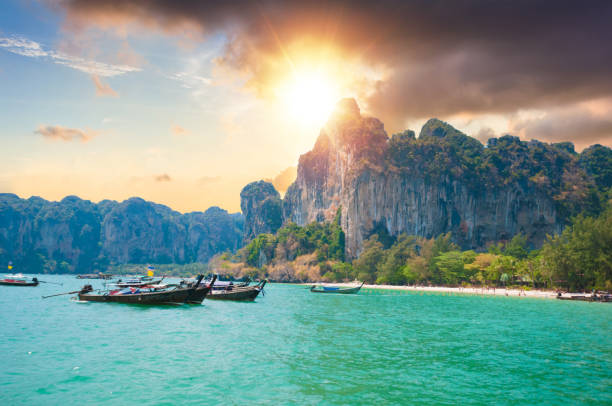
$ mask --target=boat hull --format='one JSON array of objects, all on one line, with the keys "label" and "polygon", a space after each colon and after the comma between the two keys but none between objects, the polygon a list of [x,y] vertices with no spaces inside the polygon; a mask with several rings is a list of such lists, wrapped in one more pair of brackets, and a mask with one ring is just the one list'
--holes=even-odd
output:
[{"label": "boat hull", "polygon": [[207,297],[208,300],[219,300],[242,301],[254,301],[259,294],[261,290],[257,287],[253,287],[253,289],[245,289],[229,291],[212,291]]},{"label": "boat hull", "polygon": [[223,290],[217,290],[213,289],[206,298],[212,300],[246,301],[254,301],[261,291],[262,292],[267,282],[265,280],[254,286],[231,287],[231,290],[227,289]]},{"label": "boat hull", "polygon": [[211,287],[208,286],[204,287],[200,287],[197,289],[195,291],[186,301],[186,303],[191,304],[201,304],[204,300],[206,297],[210,297],[210,288]]},{"label": "boat hull", "polygon": [[362,285],[357,287],[349,288],[326,289],[322,287],[317,288],[316,286],[312,286],[310,290],[313,293],[336,294],[357,294],[360,290],[363,285],[363,282]]},{"label": "boat hull", "polygon": [[560,300],[581,301],[594,302],[601,302],[612,303],[612,296],[607,295],[605,296],[597,296],[595,297],[591,296],[576,295],[572,296],[558,296],[557,299]]},{"label": "boat hull", "polygon": [[87,293],[78,293],[78,300],[96,302],[120,303],[129,304],[154,305],[182,304],[185,303],[202,303],[194,298],[195,292],[194,288],[176,289],[167,291],[122,295],[99,294]]},{"label": "boat hull", "polygon": [[76,279],[101,279],[105,280],[112,279],[113,277],[113,275],[100,274],[81,274],[76,276]]},{"label": "boat hull", "polygon": [[31,287],[38,286],[39,282],[16,282],[4,281],[0,281],[0,285],[7,286],[22,286]]}]

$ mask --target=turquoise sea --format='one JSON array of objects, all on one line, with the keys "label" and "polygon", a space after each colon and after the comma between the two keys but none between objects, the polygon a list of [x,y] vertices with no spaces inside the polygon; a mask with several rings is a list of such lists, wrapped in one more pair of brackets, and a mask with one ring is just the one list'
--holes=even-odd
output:
[{"label": "turquoise sea", "polygon": [[96,303],[82,304],[70,302],[68,295],[44,300],[40,296],[77,289],[84,283],[71,276],[42,276],[38,278],[65,284],[61,287],[43,284],[35,288],[0,287],[0,405],[131,404],[179,405],[190,404],[536,404],[612,404],[612,305],[527,298],[407,293],[366,290],[357,295],[313,295],[304,286],[272,284],[266,287],[266,295],[251,303],[205,301],[203,306],[151,307]]}]

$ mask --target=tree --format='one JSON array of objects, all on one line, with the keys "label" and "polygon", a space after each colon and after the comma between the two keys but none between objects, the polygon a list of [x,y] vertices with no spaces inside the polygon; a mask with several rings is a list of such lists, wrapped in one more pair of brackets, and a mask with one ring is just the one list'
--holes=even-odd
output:
[{"label": "tree", "polygon": [[364,242],[364,247],[362,252],[358,259],[353,262],[353,266],[357,274],[358,279],[370,283],[375,283],[378,266],[384,257],[383,246],[378,240],[378,235],[372,235],[369,239]]},{"label": "tree", "polygon": [[512,257],[505,255],[498,255],[491,264],[486,270],[486,280],[495,284],[498,284],[503,274],[506,274],[507,279],[511,279],[514,274],[515,265],[516,259]]},{"label": "tree", "polygon": [[504,249],[504,254],[511,256],[518,259],[526,259],[529,253],[527,246],[527,241],[526,237],[519,233],[512,238],[510,242],[507,243]]},{"label": "tree", "polygon": [[332,271],[336,276],[336,280],[340,280],[349,281],[354,278],[354,271],[353,266],[349,263],[343,262],[339,262],[332,265]]},{"label": "tree", "polygon": [[397,285],[404,284],[406,283],[406,277],[403,270],[409,258],[410,258],[415,254],[414,249],[416,241],[415,237],[403,234],[398,237],[396,242],[387,250],[385,252],[384,259],[379,268],[379,274],[377,279],[377,283]]},{"label": "tree", "polygon": [[345,260],[345,234],[341,227],[341,207],[339,207],[334,220],[330,227],[331,231],[330,241],[329,248],[329,258],[334,260],[343,261]]},{"label": "tree", "polygon": [[486,281],[487,270],[495,260],[498,257],[494,254],[488,253],[481,253],[476,255],[476,256],[472,262],[468,264],[465,264],[466,273],[468,276],[470,281],[477,283],[482,283]]},{"label": "tree", "polygon": [[435,263],[440,272],[443,283],[454,285],[464,278],[464,265],[461,251],[454,250],[452,251],[445,252],[435,258]]},{"label": "tree", "polygon": [[598,217],[591,217],[577,216],[572,225],[566,227],[560,235],[548,238],[542,249],[542,256],[544,261],[552,270],[552,282],[566,287],[570,290],[612,289],[612,205]]}]

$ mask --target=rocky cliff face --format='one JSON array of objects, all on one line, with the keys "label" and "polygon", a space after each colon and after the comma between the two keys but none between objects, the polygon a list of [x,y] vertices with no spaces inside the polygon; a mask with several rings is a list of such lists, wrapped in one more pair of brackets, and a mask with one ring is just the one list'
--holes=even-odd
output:
[{"label": "rocky cliff face", "polygon": [[[444,122],[434,119],[427,121],[417,139],[413,131],[396,134],[389,140],[381,121],[362,116],[354,100],[348,98],[340,103],[336,112],[321,132],[313,150],[300,157],[297,179],[289,188],[283,201],[283,221],[303,225],[313,221],[331,220],[340,206],[342,211],[342,227],[346,235],[347,257],[357,257],[365,240],[374,232],[384,232],[396,237],[402,233],[430,237],[451,231],[455,241],[463,248],[483,249],[488,244],[507,239],[522,232],[534,246],[539,246],[547,235],[559,232],[570,215],[595,205],[597,189],[593,179],[579,164],[579,156],[567,145],[552,145],[534,141],[525,143],[510,135],[490,140],[487,147]],[[258,215],[247,216],[245,229],[251,230],[251,238],[257,230]],[[249,206],[257,206],[257,201],[249,200]]]},{"label": "rocky cliff face", "polygon": [[243,188],[240,195],[241,199],[241,208],[242,212],[245,217],[244,238],[245,243],[249,241],[258,235],[264,233],[275,233],[282,224],[282,202],[279,193],[271,183],[264,181],[258,181],[249,184]]},{"label": "rocky cliff face", "polygon": [[11,194],[0,194],[0,264],[13,261],[16,269],[26,272],[91,272],[104,269],[109,263],[174,263],[205,262],[218,252],[234,251],[241,246],[244,220],[241,214],[229,214],[220,208],[212,207],[203,213],[199,212],[181,214],[163,206],[137,198],[132,198],[120,203],[106,200],[97,204],[71,196],[59,202],[51,202],[35,197],[25,200]]}]

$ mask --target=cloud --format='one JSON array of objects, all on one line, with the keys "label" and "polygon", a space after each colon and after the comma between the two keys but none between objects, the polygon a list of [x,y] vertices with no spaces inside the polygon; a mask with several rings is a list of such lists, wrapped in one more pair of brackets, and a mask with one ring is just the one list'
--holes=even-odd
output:
[{"label": "cloud", "polygon": [[155,181],[158,182],[169,182],[172,180],[170,176],[169,175],[164,173],[164,174],[159,175],[155,176]]},{"label": "cloud", "polygon": [[36,58],[49,56],[48,52],[42,49],[41,45],[35,42],[22,37],[11,37],[13,38],[0,37],[0,47],[7,49],[8,51],[19,55]]},{"label": "cloud", "polygon": [[191,134],[192,133],[188,130],[178,125],[174,125],[171,129],[172,134],[175,136],[186,136]]},{"label": "cloud", "polygon": [[82,142],[86,142],[98,135],[98,132],[91,130],[83,130],[63,127],[61,126],[53,126],[49,125],[45,126],[41,125],[34,133],[41,135],[47,139],[69,142],[78,140]]},{"label": "cloud", "polygon": [[265,179],[265,181],[272,183],[276,189],[279,193],[284,194],[289,187],[295,180],[297,176],[297,167],[292,166],[285,169],[272,179]]},{"label": "cloud", "polygon": [[204,76],[193,73],[185,72],[180,72],[168,76],[169,79],[174,80],[180,83],[182,88],[191,89],[198,88],[202,86],[210,86],[212,83],[212,79]]},{"label": "cloud", "polygon": [[15,36],[11,37],[0,37],[0,47],[12,53],[28,57],[48,60],[56,64],[63,65],[79,71],[87,73],[93,76],[110,77],[126,74],[127,73],[140,71],[142,69],[128,65],[118,65],[105,63],[68,54],[52,50],[47,50],[39,43],[20,36]]},{"label": "cloud", "polygon": [[91,77],[93,82],[94,82],[96,89],[96,95],[101,96],[105,96],[118,97],[118,95],[116,91],[111,88],[108,84],[102,82],[98,76],[96,75],[92,75]]},{"label": "cloud", "polygon": [[497,135],[493,129],[489,127],[482,127],[473,137],[477,139],[482,143],[486,145],[487,141],[491,138],[493,138],[497,137]]},{"label": "cloud", "polygon": [[512,119],[509,124],[510,132],[524,139],[537,139],[542,141],[557,142],[570,141],[574,143],[579,150],[596,143],[612,147],[612,99],[607,99],[594,102],[582,103],[576,105],[552,109],[534,117]]},{"label": "cloud", "polygon": [[475,114],[509,112],[529,108],[543,108],[609,96],[612,92],[612,80],[609,74],[612,58],[609,40],[612,36],[612,3],[602,0],[583,3],[573,1],[517,0],[510,2],[496,2],[485,0],[468,0],[443,4],[427,0],[401,1],[392,0],[366,1],[274,1],[191,2],[132,0],[66,0],[62,2],[66,12],[66,26],[122,27],[127,30],[135,25],[176,35],[187,31],[193,37],[222,33],[228,40],[219,64],[232,68],[248,77],[248,85],[260,91],[274,85],[281,71],[289,71],[304,49],[324,60],[334,57],[348,71],[351,64],[386,72],[362,93],[369,110],[392,127],[401,128],[405,119],[466,113]]}]

